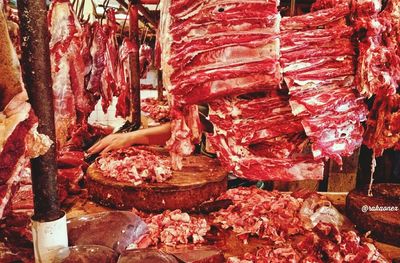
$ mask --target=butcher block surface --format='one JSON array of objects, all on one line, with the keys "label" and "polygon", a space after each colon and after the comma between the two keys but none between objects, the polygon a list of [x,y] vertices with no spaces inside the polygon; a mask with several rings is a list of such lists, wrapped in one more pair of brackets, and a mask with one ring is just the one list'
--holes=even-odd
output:
[{"label": "butcher block surface", "polygon": [[90,166],[87,171],[87,186],[89,194],[93,200],[110,207],[121,209],[129,209],[134,207],[137,209],[150,212],[155,212],[167,209],[174,210],[176,209],[189,210],[199,205],[205,201],[218,196],[223,192],[227,190],[227,174],[216,159],[203,156],[189,156],[184,159],[183,164],[183,169],[180,171],[174,171],[171,179],[161,183],[144,183],[138,186],[124,182],[118,182],[112,178],[104,176],[102,172],[95,163]]},{"label": "butcher block surface", "polygon": [[[368,196],[367,186],[359,190],[354,190],[349,193],[346,200],[346,212],[348,216],[356,226],[359,229],[363,231],[371,231],[372,236],[377,240],[395,245],[400,246],[400,185],[392,184],[378,184],[373,186],[373,196]],[[382,209],[387,211],[376,211]]]}]

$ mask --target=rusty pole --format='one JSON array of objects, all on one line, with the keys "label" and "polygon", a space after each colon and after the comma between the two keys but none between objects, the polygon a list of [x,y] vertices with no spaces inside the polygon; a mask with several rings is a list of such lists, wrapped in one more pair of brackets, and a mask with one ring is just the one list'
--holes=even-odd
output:
[{"label": "rusty pole", "polygon": [[136,47],[135,51],[131,53],[129,57],[130,71],[130,85],[132,94],[131,103],[132,101],[131,113],[132,129],[135,130],[139,129],[141,125],[141,118],[140,95],[140,76],[139,53],[139,37],[138,14],[137,1],[131,1],[129,8],[129,37],[132,42]]},{"label": "rusty pole", "polygon": [[291,0],[290,3],[290,16],[294,16],[295,14],[295,12],[296,0]]},{"label": "rusty pole", "polygon": [[157,97],[159,101],[162,101],[163,97],[163,86],[162,75],[162,71],[158,69],[157,72],[157,95],[158,95]]},{"label": "rusty pole", "polygon": [[63,213],[60,208],[57,186],[57,171],[56,160],[54,112],[50,61],[49,40],[49,36],[47,20],[47,9],[45,0],[17,0],[20,22],[20,27],[22,51],[22,62],[23,76],[29,97],[30,102],[39,120],[38,131],[43,134],[47,135],[54,142],[46,154],[37,158],[31,160],[32,170],[32,184],[34,196],[34,214],[33,219],[37,221],[49,222],[62,217]]}]

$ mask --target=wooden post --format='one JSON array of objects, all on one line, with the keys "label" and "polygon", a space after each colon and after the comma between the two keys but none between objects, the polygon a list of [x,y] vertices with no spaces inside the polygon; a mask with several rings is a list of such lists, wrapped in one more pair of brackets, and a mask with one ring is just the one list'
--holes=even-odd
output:
[{"label": "wooden post", "polygon": [[131,101],[132,102],[131,113],[132,129],[135,130],[139,129],[141,125],[141,118],[140,95],[140,79],[139,50],[139,36],[138,29],[139,31],[138,22],[138,14],[137,1],[132,1],[129,7],[129,37],[132,42],[136,47],[135,51],[129,55],[130,71],[130,84],[132,96]]},{"label": "wooden post", "polygon": [[37,158],[31,160],[32,168],[32,184],[34,200],[34,220],[48,222],[60,218],[63,214],[60,210],[57,183],[56,148],[55,144],[56,140],[55,133],[53,97],[51,73],[49,43],[49,36],[47,20],[47,9],[45,0],[18,0],[18,7],[20,22],[21,43],[22,49],[22,68],[24,80],[31,104],[39,120],[38,131],[48,136],[54,142],[46,154]]}]

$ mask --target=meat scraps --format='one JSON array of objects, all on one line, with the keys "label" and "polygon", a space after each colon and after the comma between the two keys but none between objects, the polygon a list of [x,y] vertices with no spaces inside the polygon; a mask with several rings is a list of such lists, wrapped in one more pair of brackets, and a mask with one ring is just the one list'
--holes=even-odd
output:
[{"label": "meat scraps", "polygon": [[281,193],[276,191],[269,192],[256,188],[241,188],[230,189],[217,199],[229,199],[233,201],[233,205],[212,214],[214,224],[220,225],[224,229],[232,229],[245,244],[250,236],[256,236],[262,239],[266,239],[276,243],[280,243],[285,242],[295,235],[302,234],[313,227],[320,222],[325,222],[340,226],[343,219],[339,213],[326,198],[315,193],[308,193],[307,196],[296,196],[296,194]]},{"label": "meat scraps", "polygon": [[225,209],[212,213],[213,223],[218,225],[225,229],[231,229],[241,239],[246,243],[249,238],[253,236],[270,241],[271,245],[262,247],[254,254],[248,253],[240,257],[230,257],[227,262],[236,263],[265,262],[365,262],[388,262],[378,251],[376,247],[368,240],[361,238],[353,231],[340,230],[343,223],[343,218],[327,198],[316,193],[302,190],[290,194],[274,191],[270,192],[255,188],[245,188],[241,187],[229,190],[217,199],[229,199],[233,201],[232,205]]},{"label": "meat scraps", "polygon": [[170,108],[167,102],[168,101],[160,101],[156,99],[151,98],[141,99],[141,110],[156,122],[160,123],[164,123],[170,120],[169,114],[170,116]]},{"label": "meat scraps", "polygon": [[104,176],[109,177],[121,182],[131,183],[136,186],[146,182],[164,182],[172,176],[171,166],[171,162],[168,156],[164,156],[154,150],[144,147],[130,147],[125,149],[121,149],[107,154],[97,159],[97,167],[102,171]]},{"label": "meat scraps", "polygon": [[149,232],[141,237],[133,246],[135,248],[143,248],[161,243],[170,246],[175,246],[179,244],[189,244],[187,243],[197,244],[205,242],[204,237],[210,229],[210,227],[204,218],[192,216],[179,210],[169,211],[171,210],[167,210],[161,214],[150,215],[143,220],[148,224]]},{"label": "meat scraps", "polygon": [[313,230],[306,233],[303,240],[295,244],[280,244],[273,246],[264,246],[257,250],[256,254],[247,253],[241,257],[229,257],[227,263],[248,263],[275,262],[312,263],[335,262],[349,262],[382,263],[390,262],[382,256],[374,245],[367,240],[362,239],[353,231],[341,231],[333,225],[324,223],[319,223]]}]

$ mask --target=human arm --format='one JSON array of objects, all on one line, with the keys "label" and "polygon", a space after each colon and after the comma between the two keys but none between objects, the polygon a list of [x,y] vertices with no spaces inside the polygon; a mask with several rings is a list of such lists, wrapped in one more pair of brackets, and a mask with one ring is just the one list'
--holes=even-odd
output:
[{"label": "human arm", "polygon": [[167,123],[158,126],[139,130],[127,133],[123,133],[111,134],[102,139],[96,143],[88,150],[88,154],[105,153],[110,151],[128,147],[132,145],[138,144],[145,145],[164,145],[168,140],[171,136],[171,123]]}]

